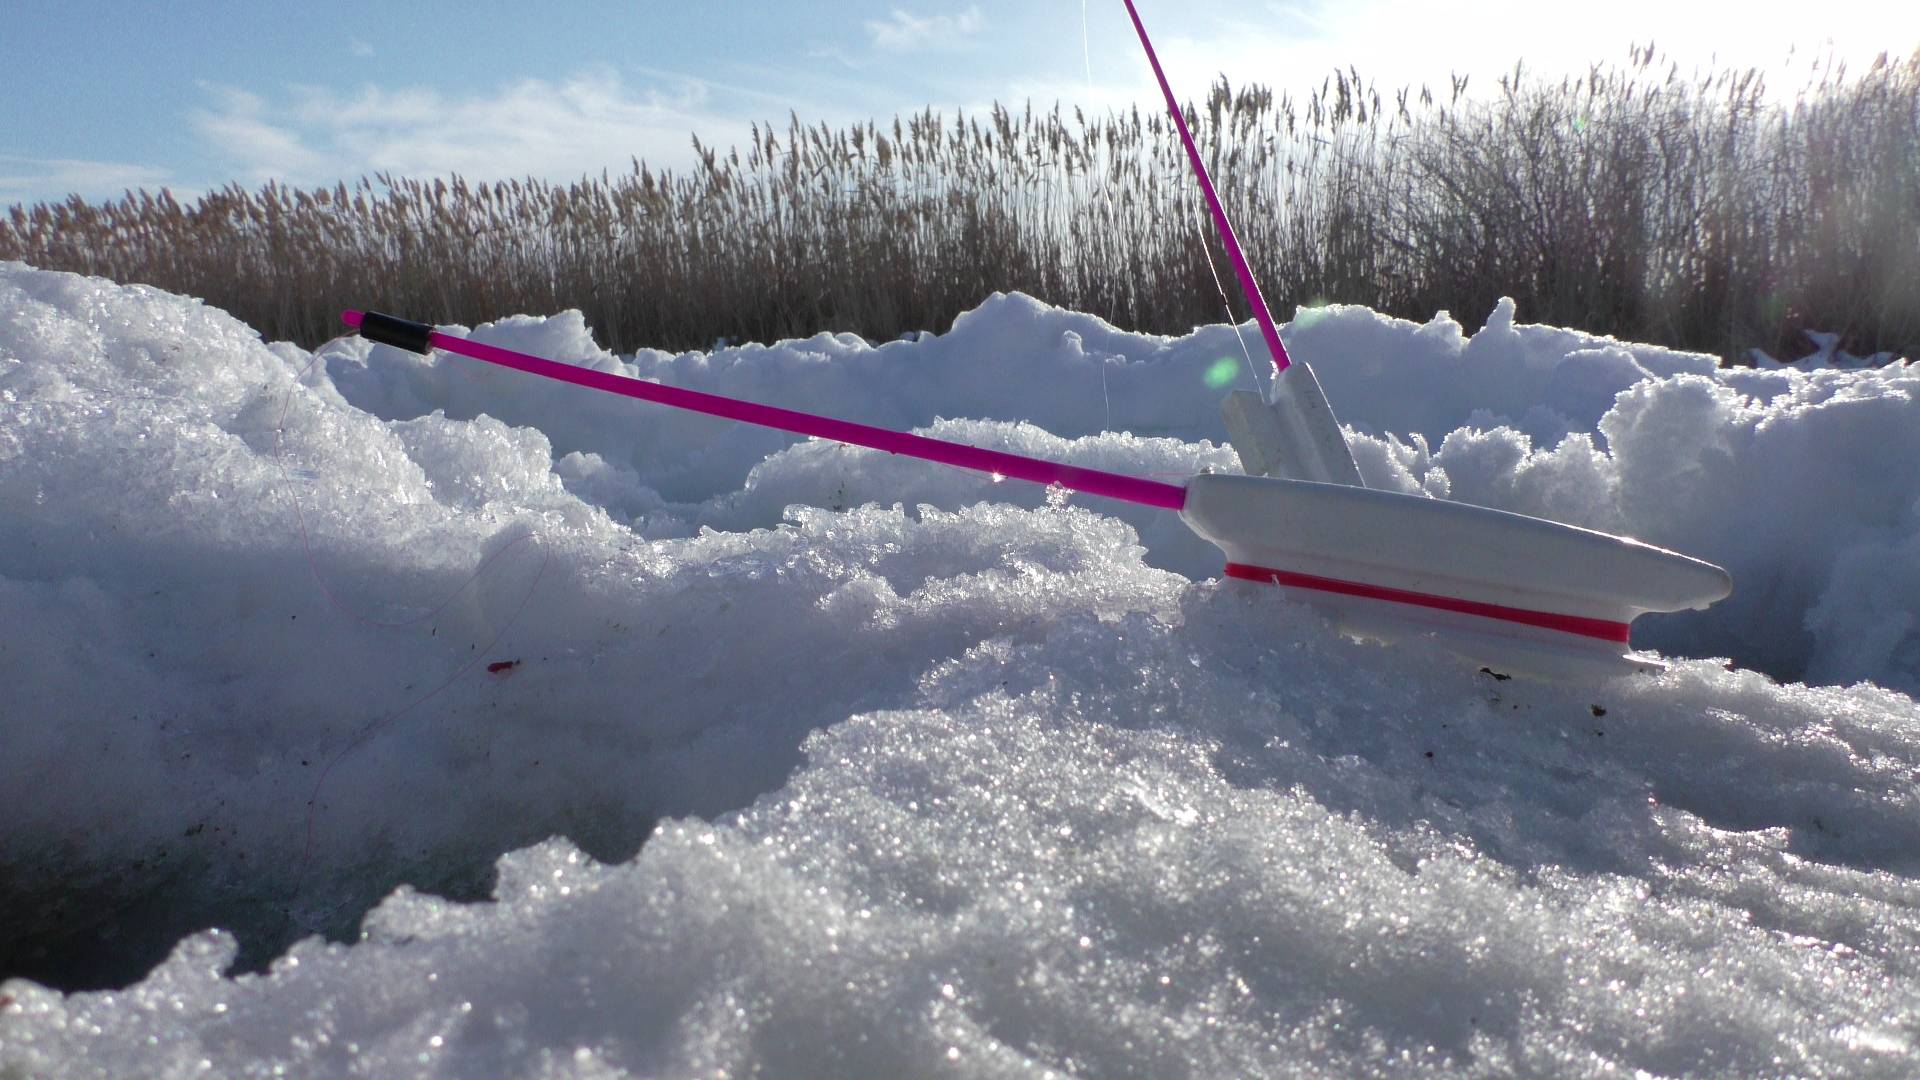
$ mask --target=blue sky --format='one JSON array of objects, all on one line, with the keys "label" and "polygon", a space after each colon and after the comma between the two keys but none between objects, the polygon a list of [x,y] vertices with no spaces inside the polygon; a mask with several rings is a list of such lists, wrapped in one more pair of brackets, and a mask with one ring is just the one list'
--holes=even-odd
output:
[{"label": "blue sky", "polygon": [[[97,199],[137,185],[191,195],[234,180],[251,187],[272,178],[306,186],[372,174],[575,177],[644,161],[684,166],[691,132],[722,146],[742,139],[753,121],[883,119],[924,107],[978,109],[995,100],[1115,106],[1155,98],[1119,0],[1086,0],[1066,0],[857,0],[775,3],[589,0],[540,9],[521,2],[303,4],[14,0],[0,22],[10,64],[0,105],[0,206],[82,194]],[[1450,72],[1470,73],[1486,84],[1521,58],[1538,69],[1564,71],[1624,58],[1630,43],[1653,40],[1687,66],[1730,63],[1804,72],[1808,56],[1830,52],[1860,63],[1882,49],[1904,56],[1920,44],[1920,3],[1834,0],[1815,8],[1779,1],[1614,0],[1603,7],[1524,0],[1437,4],[1398,0],[1137,0],[1182,96],[1197,97],[1218,74],[1299,92],[1349,64],[1385,87],[1444,83]]]}]

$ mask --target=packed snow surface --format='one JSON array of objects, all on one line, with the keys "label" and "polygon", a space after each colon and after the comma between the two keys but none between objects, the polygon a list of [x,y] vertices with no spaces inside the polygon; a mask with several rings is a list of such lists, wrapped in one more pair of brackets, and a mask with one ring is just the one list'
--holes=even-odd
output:
[{"label": "packed snow surface", "polygon": [[[1445,313],[1422,326],[1347,307],[1308,311],[1285,331],[1348,425],[1367,482],[1623,532],[1726,565],[1737,591],[1710,611],[1641,619],[1635,640],[1673,659],[1664,673],[1557,683],[1491,679],[1426,646],[1355,643],[1261,586],[1218,579],[1220,556],[1167,514],[677,413],[470,363],[339,340],[310,356],[189,299],[6,263],[0,287],[0,977],[0,1075],[1079,1075],[1658,1074],[1911,1076],[1920,1071],[1920,417],[1920,376],[1911,367],[1718,370],[1710,358],[1519,323],[1506,303],[1472,336]],[[1155,339],[1015,295],[992,297],[941,335],[875,346],[847,334],[689,354],[607,355],[576,313],[503,319],[472,336],[580,365],[1167,480],[1237,465],[1219,423],[1220,372],[1255,383],[1232,326]]]}]

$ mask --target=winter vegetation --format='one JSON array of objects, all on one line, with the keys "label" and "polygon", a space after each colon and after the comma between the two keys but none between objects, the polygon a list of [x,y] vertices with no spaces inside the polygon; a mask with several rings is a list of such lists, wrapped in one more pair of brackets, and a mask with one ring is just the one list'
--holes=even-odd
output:
[{"label": "winter vegetation", "polygon": [[[1166,118],[1153,108],[1106,116],[998,106],[983,116],[948,118],[932,112],[839,130],[800,121],[758,130],[748,146],[700,149],[700,166],[681,174],[634,168],[574,183],[380,177],[315,190],[227,187],[189,204],[144,190],[114,201],[15,207],[0,227],[0,258],[164,287],[230,310],[270,338],[315,345],[335,335],[341,307],[370,305],[441,323],[473,323],[509,311],[581,310],[611,348],[706,346],[717,339],[771,341],[833,329],[879,339],[944,327],[993,291],[1015,290],[1137,330],[1175,333],[1222,317],[1197,193]],[[1382,89],[1355,71],[1337,73],[1304,97],[1218,84],[1190,117],[1268,293],[1277,303],[1346,302],[1421,320],[1440,310],[1483,314],[1504,294],[1540,321],[1746,360],[1752,348],[1791,358],[1812,349],[1802,330],[1831,332],[1851,354],[1920,354],[1920,55],[1857,72],[1820,67],[1789,103],[1769,94],[1754,71],[1686,74],[1647,48],[1580,78],[1544,82],[1517,67],[1491,91]]]},{"label": "winter vegetation", "polygon": [[1227,387],[1268,388],[1247,325],[1222,324],[1224,264],[1165,118],[1006,108],[834,130],[795,118],[672,175],[645,166],[572,183],[402,178],[12,208],[0,238],[0,793],[0,1076],[263,1075],[581,1076],[1915,1076],[1920,1067],[1920,370],[1920,179],[1920,58],[1819,75],[1785,105],[1751,73],[1685,75],[1648,50],[1584,78],[1545,83],[1516,68],[1492,93],[1385,91],[1348,70],[1302,98],[1219,84],[1190,115],[1297,355],[1315,364],[1368,488],[1530,514],[1688,551],[1728,568],[1736,591],[1714,606],[1639,619],[1643,667],[1532,681],[1459,660],[1437,628],[1385,644],[1344,633],[1296,594],[1221,576],[1222,556],[1174,513],[663,409],[506,370],[341,336],[340,307],[381,307],[567,364],[1173,483],[1239,468],[1218,405]]},{"label": "winter vegetation", "polygon": [[[1367,483],[1627,533],[1726,565],[1736,593],[1709,609],[1641,618],[1634,639],[1669,659],[1664,671],[1548,683],[1494,679],[1422,640],[1355,642],[1267,586],[1220,578],[1221,555],[1168,513],[660,409],[503,370],[346,339],[310,353],[178,294],[0,263],[0,939],[0,1076],[1850,1076],[1920,1074],[1920,367],[1720,366],[1712,357],[1520,322],[1504,301],[1476,332],[1443,315],[1412,323],[1353,306],[1306,309],[1283,332],[1326,380]],[[1148,477],[1231,469],[1213,371],[1252,381],[1232,326],[1147,337],[1016,294],[994,294],[937,335],[876,345],[846,333],[708,351],[607,353],[580,312],[509,317],[471,328],[473,338],[585,366]]]}]

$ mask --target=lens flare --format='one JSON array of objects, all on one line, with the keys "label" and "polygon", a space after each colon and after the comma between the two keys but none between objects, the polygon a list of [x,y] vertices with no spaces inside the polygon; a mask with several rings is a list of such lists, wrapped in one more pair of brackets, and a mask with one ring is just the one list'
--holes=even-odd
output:
[{"label": "lens flare", "polygon": [[1233,357],[1223,356],[1212,363],[1203,374],[1204,382],[1209,388],[1218,389],[1231,384],[1237,376],[1240,366]]}]

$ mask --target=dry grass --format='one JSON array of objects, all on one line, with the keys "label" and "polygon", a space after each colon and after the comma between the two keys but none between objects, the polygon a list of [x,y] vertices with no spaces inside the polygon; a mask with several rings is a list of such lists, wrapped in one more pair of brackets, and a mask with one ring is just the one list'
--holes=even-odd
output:
[{"label": "dry grass", "polygon": [[[271,337],[311,344],[335,335],[339,308],[370,307],[446,324],[579,307],[612,348],[703,346],[720,337],[768,341],[832,328],[879,338],[944,326],[993,290],[1018,290],[1140,330],[1178,331],[1223,317],[1202,245],[1213,242],[1176,139],[1158,111],[1094,117],[1000,108],[952,121],[930,112],[840,131],[791,121],[728,151],[699,146],[695,169],[661,174],[636,161],[631,172],[568,184],[377,178],[315,191],[231,186],[185,206],[166,193],[15,208],[0,226],[0,258],[159,285],[229,309]],[[1920,352],[1920,56],[1853,75],[1829,68],[1790,105],[1770,105],[1754,72],[1683,76],[1647,50],[1579,79],[1540,83],[1516,68],[1491,98],[1404,90],[1385,94],[1349,70],[1302,98],[1218,85],[1190,118],[1269,298],[1300,303],[1340,300],[1422,320],[1441,308],[1475,319],[1512,294],[1526,318],[1738,357],[1750,347],[1804,351],[1798,327],[1839,331],[1851,352]]]}]

